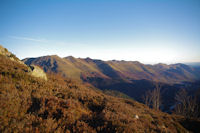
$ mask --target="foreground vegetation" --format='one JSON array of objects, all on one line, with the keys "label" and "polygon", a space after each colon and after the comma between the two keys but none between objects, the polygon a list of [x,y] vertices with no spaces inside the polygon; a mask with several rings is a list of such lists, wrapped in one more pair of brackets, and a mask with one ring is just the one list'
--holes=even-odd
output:
[{"label": "foreground vegetation", "polygon": [[6,57],[0,55],[0,132],[85,132],[93,133],[97,132],[101,133],[110,132],[181,132],[188,132],[180,121],[184,122],[184,118],[175,117],[159,111],[150,109],[146,106],[130,99],[117,98],[104,94],[101,92],[88,85],[84,85],[80,83],[56,75],[48,74],[48,81],[32,77],[27,72],[29,67],[10,60]]}]

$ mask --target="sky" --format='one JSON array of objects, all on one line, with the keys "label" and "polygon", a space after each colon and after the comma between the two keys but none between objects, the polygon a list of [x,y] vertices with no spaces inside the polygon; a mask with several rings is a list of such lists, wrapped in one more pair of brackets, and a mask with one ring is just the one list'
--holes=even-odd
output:
[{"label": "sky", "polygon": [[94,59],[111,60],[115,59],[116,60],[139,61],[143,63],[157,63],[200,62],[200,0],[0,0],[0,44],[2,45],[21,59],[29,57],[36,57],[48,55],[57,55],[61,57],[71,56],[84,58],[89,57]]}]

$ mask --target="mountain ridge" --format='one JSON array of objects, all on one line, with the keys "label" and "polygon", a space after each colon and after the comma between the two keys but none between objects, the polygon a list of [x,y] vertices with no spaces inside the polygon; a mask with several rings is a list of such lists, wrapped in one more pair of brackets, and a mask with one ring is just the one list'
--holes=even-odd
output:
[{"label": "mountain ridge", "polygon": [[[48,63],[47,60],[52,60],[51,65],[55,67],[61,67],[62,72],[64,72],[64,76],[68,75],[73,78],[73,76],[80,79],[82,74],[85,75],[86,73],[92,76],[92,75],[94,76],[95,75],[91,73],[94,73],[101,77],[106,78],[118,78],[124,80],[132,79],[135,80],[139,80],[143,79],[162,82],[173,83],[179,83],[183,81],[194,81],[199,79],[200,78],[199,74],[200,72],[196,70],[196,69],[184,64],[180,63],[172,64],[168,65],[166,64],[160,63],[153,65],[146,65],[141,63],[137,61],[119,61],[117,60],[105,61],[97,59],[85,58],[76,58],[72,56],[69,56],[62,58],[56,55],[51,55],[53,56],[44,56],[36,58],[26,58],[21,61],[25,62],[27,64],[32,64],[39,65],[44,68],[44,69],[47,73],[48,69],[46,65],[45,67],[45,62]],[[62,66],[63,67],[67,68],[72,70],[70,71],[74,71],[74,74],[70,74],[67,70],[63,70]],[[56,63],[59,63],[60,66],[56,66]],[[55,70],[49,69],[53,71],[57,70],[55,68]],[[41,62],[44,61],[43,63]],[[55,64],[52,63],[54,62]]]}]

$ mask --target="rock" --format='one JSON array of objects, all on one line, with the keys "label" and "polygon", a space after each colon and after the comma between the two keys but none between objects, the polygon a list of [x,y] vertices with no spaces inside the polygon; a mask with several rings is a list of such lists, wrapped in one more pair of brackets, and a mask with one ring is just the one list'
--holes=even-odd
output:
[{"label": "rock", "polygon": [[138,115],[134,115],[135,120],[136,119],[139,119],[139,116]]},{"label": "rock", "polygon": [[31,70],[31,75],[35,77],[41,78],[42,79],[47,80],[47,78],[46,74],[40,67],[33,65],[30,66],[30,67],[32,71]]}]

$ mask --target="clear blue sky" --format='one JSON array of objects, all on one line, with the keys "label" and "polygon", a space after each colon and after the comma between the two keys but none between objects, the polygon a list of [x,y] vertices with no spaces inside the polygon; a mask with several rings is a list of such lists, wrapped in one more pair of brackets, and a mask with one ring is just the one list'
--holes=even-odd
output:
[{"label": "clear blue sky", "polygon": [[83,58],[88,57],[99,59],[108,60],[114,59],[121,60],[137,60],[146,63],[156,63],[161,62],[165,63],[186,62],[196,62],[200,61],[200,0],[0,0],[0,44],[7,48],[20,58],[33,57],[56,54],[62,57],[68,56],[70,55]]}]

